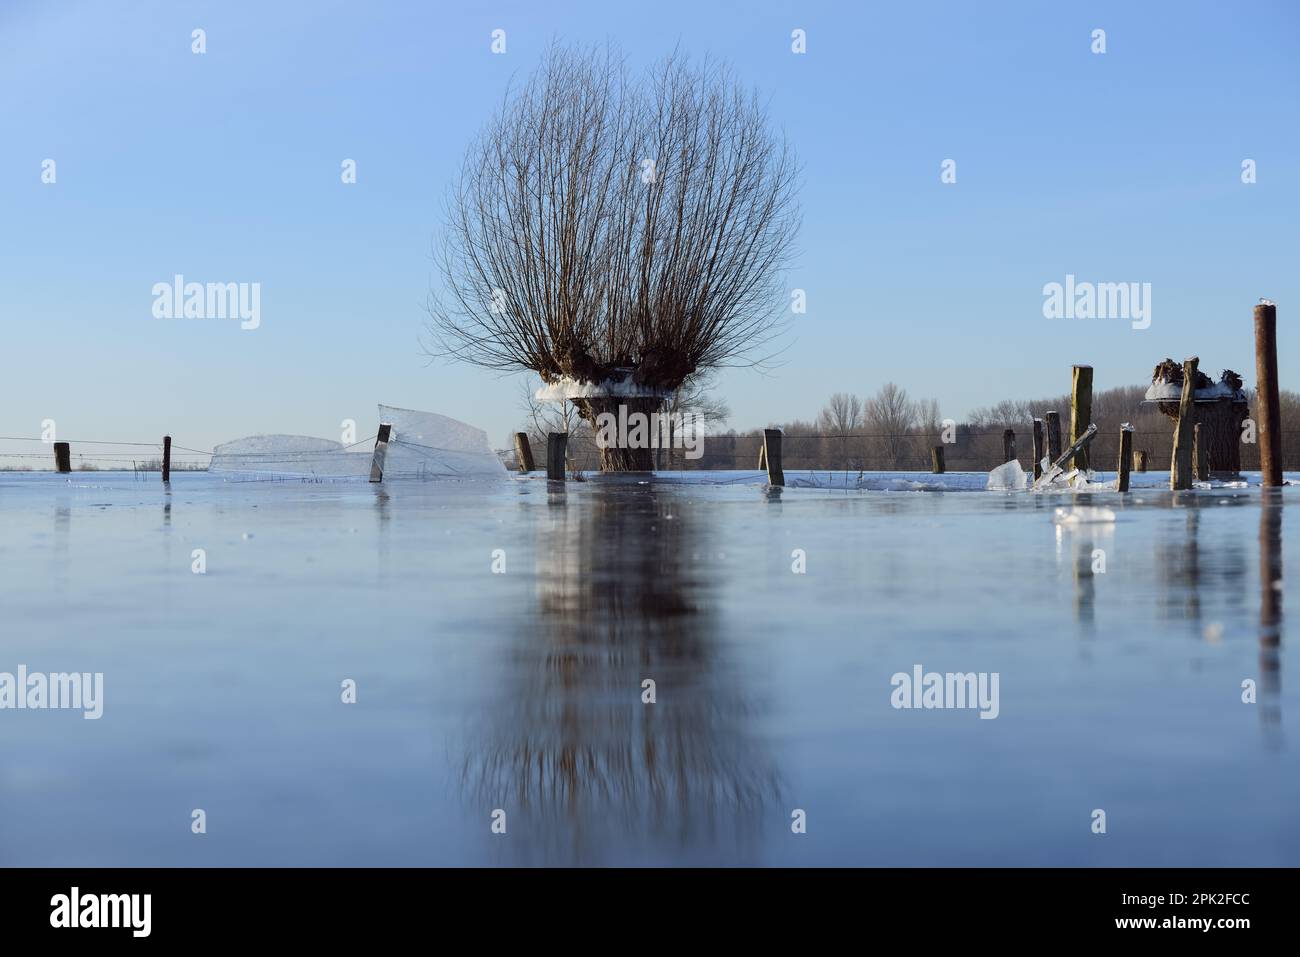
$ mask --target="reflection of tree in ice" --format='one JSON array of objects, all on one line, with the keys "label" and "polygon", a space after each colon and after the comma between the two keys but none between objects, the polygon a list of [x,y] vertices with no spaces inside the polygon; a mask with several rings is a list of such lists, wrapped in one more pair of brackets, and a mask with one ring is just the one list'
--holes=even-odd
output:
[{"label": "reflection of tree in ice", "polygon": [[[528,847],[588,857],[598,852],[608,857],[644,842],[662,850],[667,839],[698,850],[729,832],[739,841],[754,829],[764,804],[777,795],[776,769],[748,730],[751,717],[739,675],[727,665],[709,602],[708,564],[692,556],[703,551],[679,495],[647,487],[601,486],[550,510],[555,522],[538,537],[538,617],[521,632],[509,663],[514,686],[495,707],[483,736],[463,762],[464,783],[476,802],[509,810],[513,837],[526,831]],[[655,681],[656,704],[642,703],[642,680]]]}]

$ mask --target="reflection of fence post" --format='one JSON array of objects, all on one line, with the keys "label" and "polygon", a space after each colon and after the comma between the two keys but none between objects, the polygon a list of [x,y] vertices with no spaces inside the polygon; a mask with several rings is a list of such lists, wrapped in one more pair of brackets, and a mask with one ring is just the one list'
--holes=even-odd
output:
[{"label": "reflection of fence post", "polygon": [[[1091,420],[1093,370],[1091,366],[1075,365],[1073,369],[1071,404],[1070,442],[1073,446],[1085,432]],[[1088,450],[1084,445],[1076,454],[1074,461],[1075,468],[1085,473],[1089,466]]]},{"label": "reflection of fence post", "polygon": [[552,432],[548,434],[547,451],[547,480],[565,481],[566,452],[568,432]]},{"label": "reflection of fence post", "polygon": [[1130,471],[1133,457],[1132,446],[1133,428],[1126,424],[1121,427],[1118,470],[1117,491],[1124,492],[1129,491],[1130,479]]},{"label": "reflection of fence post", "polygon": [[1035,481],[1041,477],[1042,471],[1041,462],[1044,456],[1043,445],[1043,420],[1034,417],[1033,422],[1032,455],[1033,454],[1032,470]]},{"label": "reflection of fence post", "polygon": [[937,445],[932,448],[932,472],[936,474],[941,474],[945,472],[945,453],[943,445]]},{"label": "reflection of fence post", "polygon": [[1254,314],[1257,380],[1256,397],[1261,478],[1263,486],[1281,486],[1283,482],[1278,373],[1277,369],[1276,308],[1274,304],[1262,303],[1255,306]]},{"label": "reflection of fence post", "polygon": [[1190,357],[1183,362],[1184,377],[1179,407],[1179,414],[1174,433],[1173,450],[1171,466],[1171,489],[1183,490],[1192,488],[1193,457],[1193,431],[1195,415],[1194,392],[1199,363],[1198,357]]},{"label": "reflection of fence post", "polygon": [[171,448],[172,440],[170,436],[164,436],[163,441],[162,476],[162,481],[167,484],[170,480]]},{"label": "reflection of fence post", "polygon": [[1062,452],[1060,417],[1058,411],[1048,411],[1045,416],[1047,435],[1047,456],[1050,462],[1056,462]]},{"label": "reflection of fence post", "polygon": [[372,465],[369,482],[374,483],[382,482],[384,465],[387,446],[389,442],[392,428],[391,424],[380,424],[372,459]]},{"label": "reflection of fence post", "polygon": [[1141,473],[1147,472],[1147,450],[1138,450],[1134,453],[1136,462],[1134,471]]},{"label": "reflection of fence post", "polygon": [[71,471],[70,452],[70,444],[67,442],[54,442],[54,450],[56,465],[56,471],[60,473],[68,473]]},{"label": "reflection of fence post", "polygon": [[515,438],[517,465],[521,473],[530,473],[534,468],[534,463],[528,436],[525,432],[517,432]]},{"label": "reflection of fence post", "polygon": [[778,429],[764,429],[764,442],[766,467],[770,486],[784,486],[784,478],[782,466],[781,447],[782,432]]}]

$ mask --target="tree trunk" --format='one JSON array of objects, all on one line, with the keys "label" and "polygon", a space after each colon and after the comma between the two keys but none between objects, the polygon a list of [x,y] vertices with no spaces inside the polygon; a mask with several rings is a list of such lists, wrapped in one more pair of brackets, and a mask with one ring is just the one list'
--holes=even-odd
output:
[{"label": "tree trunk", "polygon": [[[599,451],[600,471],[605,472],[650,472],[654,470],[656,447],[664,437],[655,433],[659,425],[657,414],[663,408],[663,399],[658,397],[634,397],[605,396],[572,399],[580,415],[595,430]],[[598,418],[606,413],[612,416],[614,428],[603,433],[601,426],[611,420]],[[613,441],[601,443],[602,435],[614,431]]]},{"label": "tree trunk", "polygon": [[1216,473],[1236,476],[1240,470],[1241,425],[1247,414],[1247,404],[1222,400],[1202,405],[1199,419],[1202,437],[1208,456],[1208,465],[1211,475]]}]

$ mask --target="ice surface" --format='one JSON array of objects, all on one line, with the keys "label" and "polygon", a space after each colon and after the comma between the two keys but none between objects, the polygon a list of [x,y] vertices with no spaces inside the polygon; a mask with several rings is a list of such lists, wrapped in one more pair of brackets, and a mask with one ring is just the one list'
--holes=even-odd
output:
[{"label": "ice surface", "polygon": [[[1300,863],[1300,764],[1292,759],[1300,721],[1300,641],[1260,638],[1260,548],[1286,551],[1275,569],[1300,567],[1300,490],[1264,512],[1258,487],[1172,494],[1166,473],[1141,476],[1163,486],[1126,498],[1103,490],[1087,500],[1122,512],[1123,523],[1052,525],[1053,503],[1031,494],[982,494],[987,473],[894,473],[866,478],[966,485],[971,495],[789,488],[777,499],[756,482],[735,486],[513,482],[230,483],[215,475],[173,473],[170,489],[120,473],[0,474],[0,591],[6,639],[0,670],[104,672],[103,719],[50,711],[0,711],[0,797],[7,824],[0,845],[7,865],[477,865],[496,864],[1061,865],[1168,866],[1293,866]],[[1001,671],[1001,717],[989,722],[962,711],[898,711],[890,706],[890,675],[919,663],[936,671]],[[1125,818],[1142,822],[1105,848],[1088,834],[1083,792],[1125,795]],[[834,839],[791,840],[789,808],[809,806],[834,827]],[[219,840],[197,840],[186,825],[195,805],[223,823]],[[1300,589],[1276,589],[1280,626],[1300,620]],[[508,802],[509,838],[488,834],[488,814]],[[1240,680],[1262,674],[1257,704],[1240,704]],[[658,680],[659,705],[640,704],[643,678]],[[343,679],[358,680],[358,704],[339,704]],[[938,782],[980,781],[956,799]],[[807,575],[791,574],[793,549],[806,551]],[[192,573],[193,549],[206,549],[207,574]],[[505,555],[507,574],[492,574],[494,549]],[[1104,541],[1106,574],[1090,571]]]}]

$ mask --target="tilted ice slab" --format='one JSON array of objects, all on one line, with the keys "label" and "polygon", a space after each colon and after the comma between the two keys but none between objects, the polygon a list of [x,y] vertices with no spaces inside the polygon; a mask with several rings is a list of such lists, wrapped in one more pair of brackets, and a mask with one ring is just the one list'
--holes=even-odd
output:
[{"label": "tilted ice slab", "polygon": [[[393,426],[383,463],[383,480],[463,477],[480,478],[504,478],[506,471],[482,430],[444,415],[379,405],[379,422]],[[319,478],[353,480],[368,479],[375,454],[369,442],[348,447],[330,440],[298,435],[256,435],[221,444],[214,449],[210,471],[248,478]]]}]

